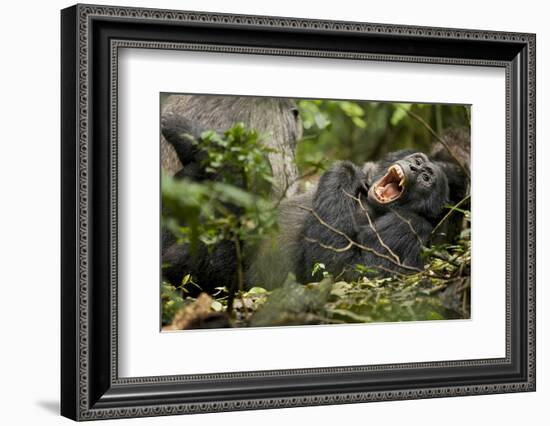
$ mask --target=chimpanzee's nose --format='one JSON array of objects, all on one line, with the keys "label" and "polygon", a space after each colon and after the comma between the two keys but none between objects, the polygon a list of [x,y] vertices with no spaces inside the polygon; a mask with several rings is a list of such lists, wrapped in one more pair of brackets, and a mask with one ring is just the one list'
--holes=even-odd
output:
[{"label": "chimpanzee's nose", "polygon": [[416,173],[417,172],[420,170],[415,166],[411,164],[410,163],[409,167],[411,171]]}]

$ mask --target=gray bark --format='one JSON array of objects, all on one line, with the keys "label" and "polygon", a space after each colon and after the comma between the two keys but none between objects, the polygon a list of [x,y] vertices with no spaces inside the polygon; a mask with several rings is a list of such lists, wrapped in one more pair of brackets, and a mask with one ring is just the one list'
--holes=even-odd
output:
[{"label": "gray bark", "polygon": [[[162,107],[162,113],[171,112],[182,116],[196,123],[199,128],[223,131],[232,127],[238,122],[242,122],[247,128],[256,130],[266,145],[276,151],[268,155],[273,172],[274,182],[273,194],[277,196],[284,195],[288,196],[296,194],[298,187],[298,173],[295,162],[295,149],[297,140],[301,138],[302,128],[294,101],[280,98],[229,96],[207,95],[170,95]],[[161,161],[163,170],[172,176],[183,167],[172,146],[161,135]]]}]

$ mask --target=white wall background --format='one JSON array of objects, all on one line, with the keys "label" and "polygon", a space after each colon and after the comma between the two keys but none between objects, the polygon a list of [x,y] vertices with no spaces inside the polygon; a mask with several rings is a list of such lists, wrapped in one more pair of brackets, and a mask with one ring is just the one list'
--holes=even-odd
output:
[{"label": "white wall background", "polygon": [[[52,425],[69,423],[58,415],[59,393],[59,180],[59,74],[59,9],[72,5],[69,1],[53,0],[46,2],[31,1],[11,2],[2,6],[0,84],[0,178],[1,198],[0,219],[0,422],[7,425],[29,424]],[[332,19],[420,25],[533,32],[537,33],[538,185],[538,337],[538,389],[536,393],[348,405],[146,419],[108,421],[102,424],[129,424],[244,425],[297,424],[315,421],[319,426],[349,422],[397,425],[443,424],[464,426],[485,421],[500,425],[545,424],[549,416],[547,405],[550,400],[550,315],[545,307],[550,303],[550,293],[546,286],[550,274],[544,263],[550,256],[550,249],[544,241],[550,237],[550,226],[543,221],[550,216],[550,203],[546,197],[545,185],[550,185],[550,168],[543,162],[550,157],[550,126],[545,118],[550,114],[549,78],[550,74],[550,31],[544,2],[534,0],[485,2],[466,0],[458,2],[392,0],[385,2],[360,2],[356,0],[270,0],[266,1],[238,0],[149,0],[115,1],[103,0],[104,4]]]}]

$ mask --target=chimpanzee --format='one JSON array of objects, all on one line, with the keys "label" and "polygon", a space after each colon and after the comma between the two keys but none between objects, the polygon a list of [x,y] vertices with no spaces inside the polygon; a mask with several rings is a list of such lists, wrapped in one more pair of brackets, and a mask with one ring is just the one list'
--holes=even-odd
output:
[{"label": "chimpanzee", "polygon": [[295,240],[289,245],[296,251],[292,254],[294,271],[299,282],[309,282],[320,278],[319,273],[312,277],[312,271],[315,263],[322,263],[333,276],[348,280],[356,279],[358,275],[355,266],[359,264],[382,273],[409,273],[422,270],[421,249],[427,242],[436,220],[440,215],[449,198],[449,186],[447,177],[438,164],[432,161],[423,153],[407,151],[399,151],[389,155],[381,161],[362,169],[348,161],[338,162],[321,177],[309,205],[292,204],[291,209],[301,209],[307,212],[301,215],[302,223]]}]

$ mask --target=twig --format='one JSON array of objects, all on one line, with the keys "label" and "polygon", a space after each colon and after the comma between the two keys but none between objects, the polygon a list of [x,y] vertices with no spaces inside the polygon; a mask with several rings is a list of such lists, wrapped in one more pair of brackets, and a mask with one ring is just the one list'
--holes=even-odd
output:
[{"label": "twig", "polygon": [[340,253],[347,251],[353,247],[353,243],[350,243],[344,247],[340,248],[336,248],[336,247],[324,244],[317,240],[308,237],[304,237],[305,240],[312,243],[316,244],[325,249],[327,249],[335,252]]},{"label": "twig", "polygon": [[297,207],[301,209],[305,210],[309,212],[315,217],[317,221],[330,230],[346,239],[351,245],[356,247],[362,250],[367,251],[373,254],[378,257],[385,259],[399,267],[409,270],[417,272],[422,272],[422,270],[418,268],[406,265],[396,261],[390,256],[382,254],[371,248],[356,242],[343,232],[335,228],[326,222],[312,209],[308,207],[299,205]]},{"label": "twig", "polygon": [[415,113],[403,107],[398,107],[400,108],[423,125],[430,133],[433,137],[437,139],[446,149],[458,166],[462,169],[466,176],[470,179],[470,174],[466,167],[460,161],[444,139],[440,137],[426,121],[422,117]]},{"label": "twig", "polygon": [[374,232],[379,242],[394,258],[401,265],[401,261],[398,255],[386,244],[384,242],[375,227],[372,221],[369,213],[367,209],[363,205],[359,197],[354,196],[343,189],[344,194],[356,201],[357,201],[360,207],[366,215],[367,219],[368,219],[369,225]]},{"label": "twig", "polygon": [[434,228],[431,233],[433,235],[440,226],[449,218],[452,213],[458,209],[458,207],[468,200],[471,196],[469,193],[468,195],[461,200],[456,204],[450,208],[450,209]]},{"label": "twig", "polygon": [[422,240],[412,225],[410,219],[407,219],[400,215],[395,209],[391,209],[392,213],[393,213],[400,219],[409,226],[410,229],[413,234],[414,234],[421,245],[422,246],[424,246],[424,244]]}]

